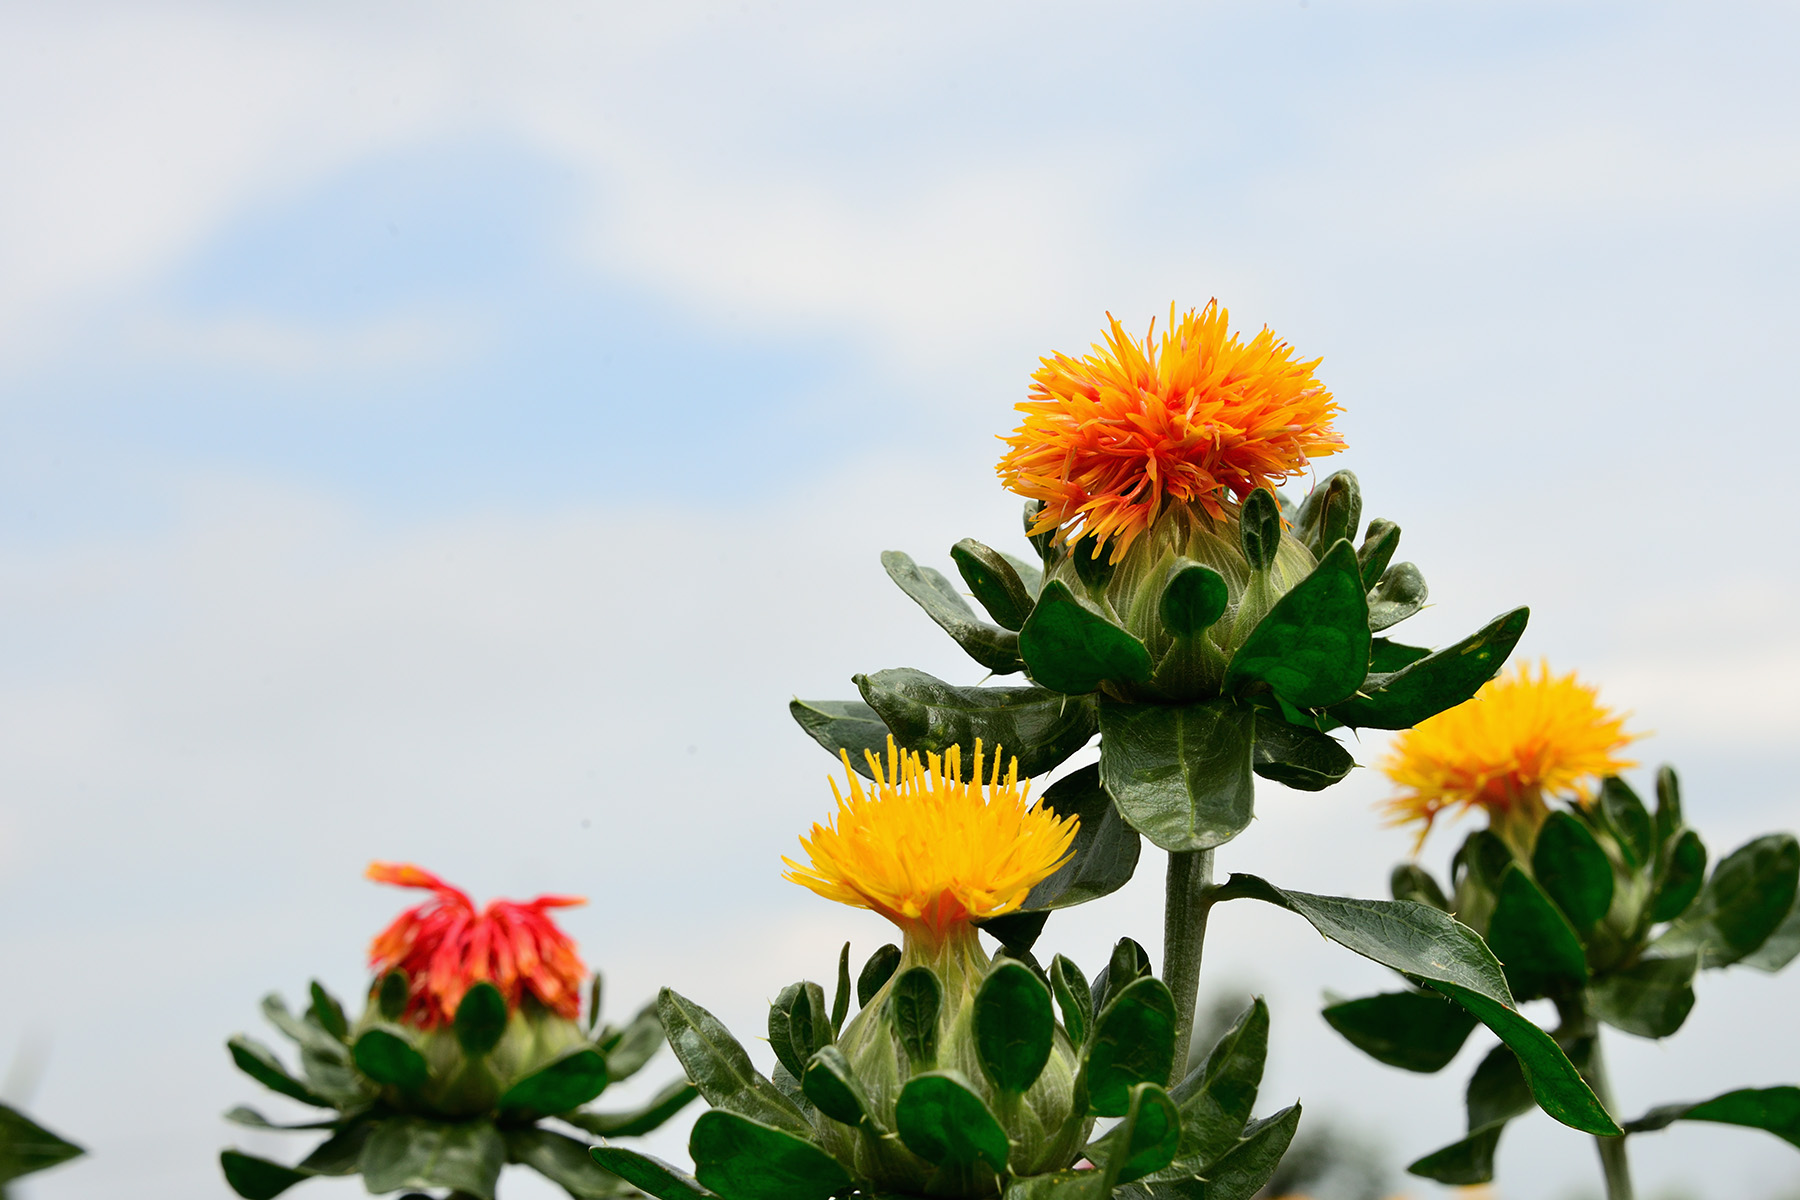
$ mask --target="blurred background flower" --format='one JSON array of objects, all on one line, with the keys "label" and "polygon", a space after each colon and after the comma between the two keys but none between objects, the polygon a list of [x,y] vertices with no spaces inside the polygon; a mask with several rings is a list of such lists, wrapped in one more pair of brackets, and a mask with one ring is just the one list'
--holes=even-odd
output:
[{"label": "blurred background flower", "polygon": [[[1447,642],[1517,602],[1535,606],[1522,654],[1579,670],[1656,739],[1718,846],[1793,823],[1792,731],[1800,717],[1800,635],[1788,616],[1800,569],[1780,545],[1791,383],[1782,348],[1799,314],[1800,80],[1788,63],[1800,16],[1777,5],[1360,3],[914,6],[882,12],[811,3],[244,6],[207,0],[0,5],[0,643],[0,886],[6,955],[45,983],[0,993],[0,1031],[45,1064],[8,1096],[92,1154],[19,1188],[29,1198],[219,1195],[214,1154],[242,1088],[219,1044],[263,991],[365,985],[357,941],[391,916],[391,896],[337,885],[372,857],[426,861],[482,896],[567,887],[593,900],[560,920],[623,998],[670,984],[756,1029],[775,986],[832,972],[817,946],[882,941],[864,914],[811,901],[776,871],[833,766],[788,720],[788,697],[845,694],[850,673],[907,663],[965,685],[980,673],[882,577],[880,549],[940,554],[965,535],[1017,552],[1018,504],[991,472],[1042,354],[1089,344],[1108,310],[1129,329],[1217,295],[1240,330],[1278,329],[1334,395],[1370,515],[1397,519],[1440,604],[1408,624],[1408,640]],[[1284,915],[1232,909],[1213,922],[1208,967],[1268,992],[1276,1036],[1264,1091],[1381,1148],[1383,1112],[1404,1107],[1421,1144],[1461,1132],[1455,1068],[1433,1106],[1318,1020],[1317,984],[1381,987]],[[1367,770],[1328,794],[1272,802],[1220,863],[1321,891],[1378,896],[1409,835],[1380,824],[1386,780]],[[1738,1030],[1792,1011],[1785,983],[1720,975],[1679,1044],[1622,1048],[1612,1072],[1624,1103],[1777,1080]],[[1639,1173],[1703,1197],[1769,1197],[1792,1178],[1787,1146],[1726,1128],[1644,1145]],[[1094,962],[1126,931],[1158,953],[1160,889],[1152,871],[1112,899],[1053,919],[1041,946]],[[1589,1186],[1591,1150],[1533,1117],[1501,1149],[1509,1194],[1552,1197]],[[650,1149],[679,1157],[686,1120],[660,1130]],[[1768,443],[1766,465],[1718,470]]]}]

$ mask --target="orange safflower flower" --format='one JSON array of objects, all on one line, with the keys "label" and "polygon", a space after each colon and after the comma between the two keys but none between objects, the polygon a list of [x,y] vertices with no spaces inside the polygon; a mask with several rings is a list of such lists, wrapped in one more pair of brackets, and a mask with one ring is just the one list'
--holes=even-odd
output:
[{"label": "orange safflower flower", "polygon": [[1171,304],[1169,329],[1156,341],[1153,322],[1141,345],[1110,314],[1107,341],[1079,360],[1059,353],[1041,360],[1027,399],[1015,407],[1025,415],[997,469],[1006,488],[1044,505],[1031,534],[1057,530],[1065,543],[1084,536],[1111,543],[1114,563],[1170,503],[1192,503],[1216,519],[1253,490],[1305,472],[1310,458],[1337,453],[1346,444],[1330,423],[1341,410],[1313,373],[1320,360],[1295,361],[1293,349],[1265,328],[1247,343],[1228,330],[1228,312],[1214,301],[1177,319]]},{"label": "orange safflower flower", "polygon": [[551,920],[545,910],[585,904],[583,897],[541,896],[529,902],[493,900],[479,914],[467,894],[413,864],[374,862],[367,868],[366,877],[377,882],[433,891],[433,897],[402,914],[371,942],[369,962],[378,977],[398,968],[407,972],[410,998],[401,1020],[425,1031],[452,1021],[465,992],[479,980],[494,983],[514,1012],[528,993],[551,1012],[572,1019],[579,1014],[581,984],[587,973],[573,943]]}]

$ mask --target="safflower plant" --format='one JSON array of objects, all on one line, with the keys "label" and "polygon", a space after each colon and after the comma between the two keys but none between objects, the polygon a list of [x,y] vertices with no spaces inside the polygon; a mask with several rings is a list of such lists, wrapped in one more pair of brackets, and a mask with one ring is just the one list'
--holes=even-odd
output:
[{"label": "safflower plant", "polygon": [[268,1046],[240,1034],[227,1044],[237,1067],[275,1093],[331,1114],[298,1124],[277,1124],[248,1106],[233,1108],[226,1118],[250,1128],[322,1131],[329,1135],[293,1167],[229,1148],[220,1155],[227,1184],[245,1200],[266,1200],[311,1177],[359,1175],[372,1195],[433,1186],[448,1189],[453,1197],[493,1200],[501,1167],[510,1162],[536,1170],[579,1200],[607,1200],[639,1193],[595,1164],[575,1133],[623,1137],[650,1131],[676,1113],[698,1093],[686,1080],[677,1080],[635,1111],[603,1112],[586,1108],[609,1084],[636,1074],[663,1045],[663,1030],[651,1006],[620,1027],[600,1024],[601,977],[588,975],[573,943],[552,921],[549,910],[585,902],[575,897],[543,896],[529,902],[495,900],[479,911],[465,892],[411,864],[374,863],[367,874],[378,882],[428,890],[431,898],[400,915],[370,945],[373,978],[363,1013],[354,1019],[318,982],[311,984],[309,1007],[296,1016],[277,994],[263,1000],[263,1015],[299,1049],[300,1073],[292,1073]]},{"label": "safflower plant", "polygon": [[[1700,835],[1687,825],[1677,775],[1666,765],[1655,776],[1653,811],[1619,773],[1637,764],[1620,756],[1634,738],[1591,686],[1540,663],[1488,683],[1474,699],[1399,736],[1381,768],[1400,788],[1387,807],[1397,823],[1418,825],[1420,844],[1446,809],[1483,814],[1487,825],[1470,833],[1455,854],[1448,889],[1414,861],[1393,870],[1392,894],[1448,912],[1483,936],[1500,960],[1514,998],[1551,1000],[1557,1020],[1549,1032],[1608,1106],[1612,1106],[1600,1043],[1602,1026],[1636,1037],[1662,1039],[1682,1028],[1695,1004],[1693,981],[1699,970],[1746,966],[1773,973],[1800,955],[1800,843],[1786,832],[1754,838],[1708,868],[1708,854]],[[1441,1071],[1459,1053],[1476,1022],[1429,990],[1408,989],[1330,1004],[1323,1015],[1350,1042],[1386,1065],[1422,1073]],[[1477,1184],[1492,1180],[1497,1143],[1508,1122],[1531,1108],[1531,1097],[1514,1052],[1502,1043],[1483,1057],[1466,1086],[1467,1135],[1411,1163],[1411,1172],[1448,1184]],[[1634,1193],[1626,1151],[1628,1137],[1660,1130],[1677,1121],[1704,1121],[1766,1130],[1800,1148],[1800,1087],[1741,1088],[1708,1099],[1661,1104],[1621,1124],[1621,1135],[1596,1138],[1609,1200],[1626,1200]]]}]

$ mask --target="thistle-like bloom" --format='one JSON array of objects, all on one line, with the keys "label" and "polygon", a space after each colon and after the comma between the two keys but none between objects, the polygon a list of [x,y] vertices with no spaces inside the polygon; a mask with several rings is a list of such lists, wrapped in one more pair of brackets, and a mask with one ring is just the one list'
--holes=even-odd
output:
[{"label": "thistle-like bloom", "polygon": [[1076,817],[1059,818],[1044,806],[1028,807],[1029,781],[1019,781],[1015,757],[1002,777],[998,755],[984,783],[982,745],[976,741],[971,780],[961,780],[961,748],[954,745],[922,766],[918,753],[900,753],[889,737],[886,766],[871,752],[865,752],[876,783],[869,790],[851,769],[847,752],[839,751],[848,779],[848,795],[832,780],[837,810],[832,824],[816,825],[800,840],[811,866],[783,858],[790,869],[784,877],[834,901],[874,910],[929,945],[938,945],[974,918],[993,916],[1018,908],[1034,885],[1055,872],[1069,857],[1078,822]]},{"label": "thistle-like bloom", "polygon": [[1141,345],[1110,314],[1107,341],[1079,360],[1059,353],[1041,360],[1027,400],[1015,407],[1025,415],[997,469],[1004,484],[1019,495],[1044,502],[1032,534],[1057,529],[1065,543],[1084,536],[1111,543],[1114,563],[1172,502],[1194,505],[1216,518],[1253,490],[1305,472],[1309,459],[1338,452],[1346,444],[1330,423],[1341,410],[1313,373],[1320,360],[1296,361],[1291,347],[1265,328],[1247,343],[1228,331],[1228,312],[1214,301],[1177,319],[1171,304],[1170,327],[1157,342],[1153,322]]},{"label": "thistle-like bloom", "polygon": [[496,899],[478,913],[468,895],[415,865],[375,862],[365,872],[372,881],[433,891],[433,897],[401,915],[371,942],[369,962],[378,976],[399,968],[408,974],[410,995],[402,1021],[426,1031],[451,1022],[466,991],[479,980],[492,981],[515,1012],[528,994],[549,1011],[572,1020],[579,1014],[581,984],[587,972],[572,941],[553,923],[546,910],[584,904],[583,897],[541,896],[527,903]]},{"label": "thistle-like bloom", "polygon": [[1380,769],[1405,790],[1386,803],[1392,823],[1422,822],[1421,845],[1438,813],[1453,805],[1486,810],[1491,827],[1529,851],[1531,837],[1547,812],[1546,794],[1580,802],[1591,798],[1593,781],[1637,764],[1617,755],[1639,735],[1625,732],[1626,714],[1615,714],[1599,702],[1597,688],[1581,683],[1574,673],[1554,677],[1546,662],[1540,662],[1535,675],[1528,663],[1487,683],[1471,700],[1428,719],[1398,736]]}]

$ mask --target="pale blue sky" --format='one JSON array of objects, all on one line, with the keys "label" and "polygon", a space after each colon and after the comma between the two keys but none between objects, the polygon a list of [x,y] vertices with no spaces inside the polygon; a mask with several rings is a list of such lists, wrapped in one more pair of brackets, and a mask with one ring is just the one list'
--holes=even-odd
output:
[{"label": "pale blue sky", "polygon": [[[24,1189],[27,1197],[224,1195],[213,1157],[228,1140],[294,1156],[300,1145],[245,1138],[216,1115],[255,1094],[220,1048],[272,987],[296,994],[314,974],[354,993],[366,940],[404,901],[358,878],[368,858],[415,858],[478,894],[588,893],[568,923],[623,1005],[672,982],[753,1034],[762,1002],[795,976],[827,972],[843,937],[871,950],[886,929],[780,881],[778,858],[826,807],[828,761],[787,722],[787,698],[849,696],[851,672],[909,663],[970,684],[980,677],[880,575],[882,548],[935,560],[962,535],[1005,544],[1017,515],[990,470],[1037,355],[1085,348],[1111,310],[1132,327],[1217,295],[1246,329],[1266,323],[1324,364],[1373,514],[1398,520],[1437,602],[1408,633],[1442,643],[1519,601],[1536,612],[1522,652],[1580,669],[1655,736],[1641,756],[1684,768],[1694,816],[1716,850],[1800,819],[1788,764],[1800,705],[1789,451],[1800,156],[1793,10],[1779,5],[1301,3],[1073,5],[216,4],[0,3],[0,604],[0,895],[17,986],[0,996],[0,1036],[48,1049],[32,1107],[96,1153]],[[1321,1026],[1317,992],[1379,988],[1383,976],[1273,915],[1223,912],[1209,954],[1216,982],[1267,988],[1277,1020],[1268,1100],[1341,1115],[1402,1161],[1457,1135],[1462,1067],[1427,1081],[1368,1064]],[[1626,1107],[1800,1076],[1791,979],[1709,977],[1691,1027],[1666,1047],[1616,1042]],[[1313,890],[1377,894],[1408,841],[1372,816],[1383,784],[1365,771],[1323,797],[1266,788],[1258,824],[1221,863]],[[1698,1129],[1643,1138],[1644,1171],[1701,1197],[1774,1198],[1800,1176],[1791,1148],[1741,1131]],[[1506,1135],[1503,1195],[1571,1197],[1595,1186],[1590,1147],[1540,1118]],[[1138,887],[1052,924],[1046,943],[1094,961],[1121,932],[1157,944],[1157,862]]]}]

